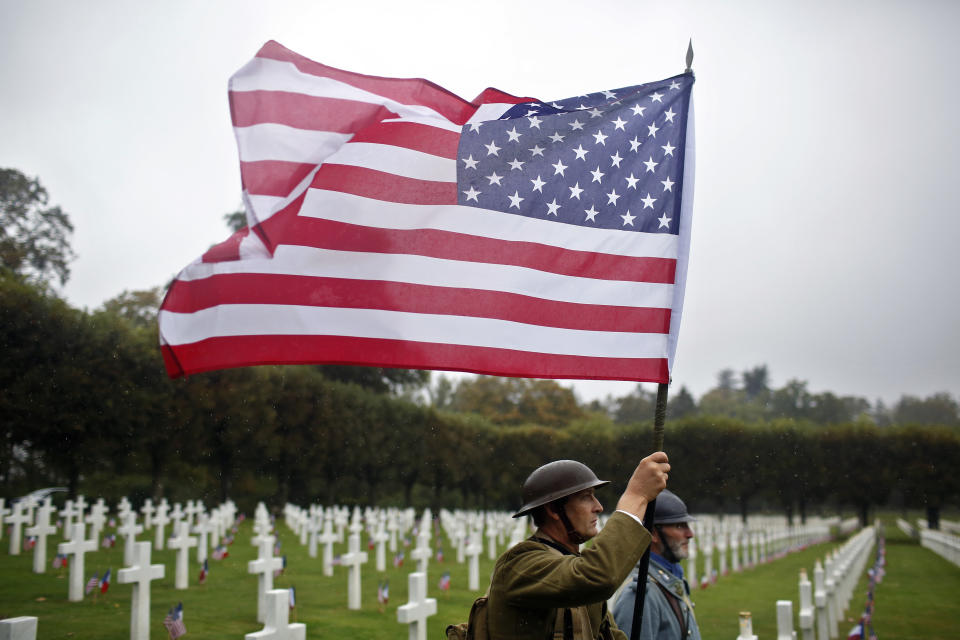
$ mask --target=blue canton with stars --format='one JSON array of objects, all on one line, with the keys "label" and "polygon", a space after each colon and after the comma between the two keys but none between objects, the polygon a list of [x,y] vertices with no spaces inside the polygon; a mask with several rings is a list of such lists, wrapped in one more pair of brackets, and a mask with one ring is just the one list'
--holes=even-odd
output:
[{"label": "blue canton with stars", "polygon": [[678,234],[688,105],[694,76],[685,74],[658,82],[580,96],[550,103],[532,102],[515,105],[498,120],[467,124],[462,129],[457,158],[458,204],[583,226],[655,233]]}]

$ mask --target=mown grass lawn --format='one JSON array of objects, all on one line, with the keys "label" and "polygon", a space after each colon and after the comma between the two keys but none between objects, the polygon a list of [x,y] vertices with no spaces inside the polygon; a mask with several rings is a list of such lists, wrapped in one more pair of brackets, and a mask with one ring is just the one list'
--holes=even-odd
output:
[{"label": "mown grass lawn", "polygon": [[[285,526],[278,525],[282,553],[288,557],[287,571],[275,581],[276,588],[296,587],[297,607],[291,618],[307,624],[308,638],[404,639],[408,629],[396,621],[396,608],[407,601],[407,576],[413,566],[408,556],[402,568],[394,568],[388,553],[387,570],[381,574],[375,570],[373,549],[363,570],[363,610],[347,611],[347,571],[338,566],[332,578],[322,576],[320,557],[313,560]],[[77,603],[67,602],[67,571],[51,570],[42,575],[32,574],[32,551],[9,557],[6,534],[0,544],[0,619],[24,615],[39,616],[39,639],[129,638],[130,586],[116,583],[116,573],[122,564],[122,546],[86,555],[87,579],[95,571],[113,570],[114,579],[107,595]],[[882,638],[960,638],[956,593],[960,593],[960,570],[900,534],[891,522],[887,529],[887,576],[876,592],[875,628]],[[169,550],[154,552],[152,562],[166,564],[166,578],[152,583],[152,638],[166,638],[161,622],[168,609],[179,601],[183,601],[188,638],[236,639],[263,627],[256,622],[256,577],[247,573],[247,562],[255,557],[249,522],[242,525],[227,559],[210,562],[211,572],[206,585],[197,585],[198,566],[193,562],[188,590],[174,590],[175,554]],[[754,616],[754,631],[762,640],[775,638],[775,601],[781,599],[798,600],[798,573],[803,566],[812,574],[812,566],[836,544],[830,542],[739,573],[721,577],[715,585],[694,592],[697,615],[705,639],[734,639],[738,632],[738,611],[749,610]],[[444,563],[430,562],[428,591],[438,602],[438,614],[428,620],[428,638],[439,640],[447,624],[465,620],[473,599],[479,594],[467,590],[467,565],[455,562],[455,551],[446,544]],[[865,582],[861,582],[840,632],[845,635],[865,603]],[[389,579],[390,597],[385,613],[378,610],[376,592],[378,580]],[[482,590],[494,564],[483,555],[480,565]],[[451,572],[451,591],[441,593],[437,584],[443,571]],[[346,541],[335,552],[344,553]],[[52,540],[51,558],[58,540]]]},{"label": "mown grass lawn", "polygon": [[[960,636],[960,606],[957,595],[960,591],[960,569],[913,541],[897,529],[894,517],[883,519],[887,553],[886,577],[875,589],[874,628],[880,638],[954,640]],[[795,625],[798,635],[799,571],[805,567],[812,583],[815,560],[823,558],[837,543],[816,546],[775,561],[720,578],[716,584],[693,593],[698,621],[704,638],[736,638],[738,634],[738,612],[747,610],[752,613],[754,633],[762,640],[776,638],[776,600],[793,600]],[[859,582],[843,621],[839,625],[839,636],[844,639],[862,613],[866,604],[867,580],[864,574]],[[876,549],[874,548],[866,568],[872,566]]]}]

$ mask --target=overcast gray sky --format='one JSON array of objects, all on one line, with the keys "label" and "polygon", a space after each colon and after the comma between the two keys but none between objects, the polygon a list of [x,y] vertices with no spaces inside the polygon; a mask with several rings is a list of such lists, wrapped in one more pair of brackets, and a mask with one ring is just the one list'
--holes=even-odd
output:
[{"label": "overcast gray sky", "polygon": [[[794,377],[809,381],[810,389],[896,400],[900,394],[960,393],[960,210],[960,138],[957,119],[960,3],[952,1],[656,2],[409,2],[85,2],[0,0],[0,164],[36,176],[73,219],[77,260],[64,294],[72,304],[93,309],[123,290],[163,285],[191,260],[228,235],[221,215],[240,206],[239,170],[227,103],[227,79],[270,38],[319,62],[364,74],[427,78],[470,100],[487,86],[548,100],[661,79],[682,72],[687,39],[693,37],[697,154],[693,236],[685,312],[673,376],[698,396],[713,386],[717,370],[768,364],[775,387]],[[627,393],[633,383],[577,383],[581,398]]]}]

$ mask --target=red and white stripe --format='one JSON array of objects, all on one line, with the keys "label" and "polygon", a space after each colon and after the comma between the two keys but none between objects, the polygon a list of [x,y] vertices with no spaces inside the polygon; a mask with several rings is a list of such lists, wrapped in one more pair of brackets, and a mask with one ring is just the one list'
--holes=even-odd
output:
[{"label": "red and white stripe", "polygon": [[[309,61],[271,41],[230,82],[230,95],[250,230],[239,232],[179,273],[160,311],[160,332],[168,373],[173,376],[218,368],[271,363],[336,363],[451,370],[537,377],[666,381],[679,246],[677,236],[585,228],[457,205],[456,157],[460,128],[479,108],[424,80],[385,79],[344,72]],[[495,117],[513,103],[525,101],[488,89],[482,117]]]}]

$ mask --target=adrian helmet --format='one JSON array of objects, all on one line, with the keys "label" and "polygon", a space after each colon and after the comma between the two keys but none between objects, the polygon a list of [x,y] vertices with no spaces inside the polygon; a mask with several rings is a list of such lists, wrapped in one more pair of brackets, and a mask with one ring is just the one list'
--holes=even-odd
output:
[{"label": "adrian helmet", "polygon": [[665,488],[657,497],[654,518],[654,525],[681,523],[695,521],[697,519],[689,515],[685,504],[676,494]]}]

